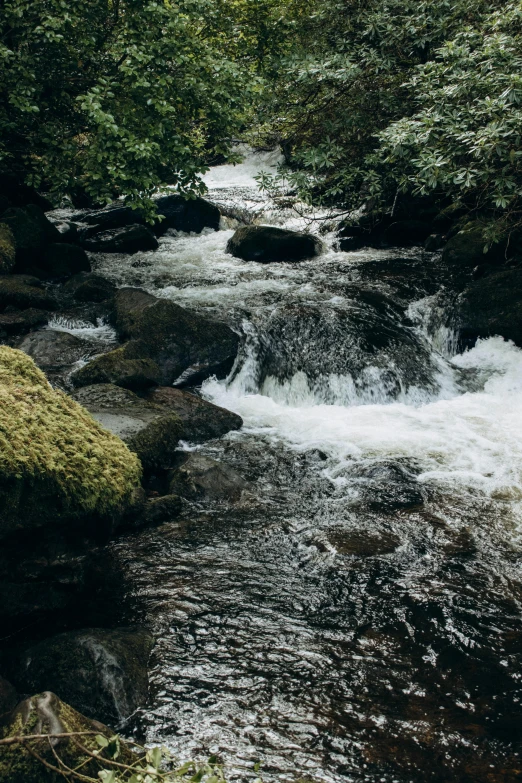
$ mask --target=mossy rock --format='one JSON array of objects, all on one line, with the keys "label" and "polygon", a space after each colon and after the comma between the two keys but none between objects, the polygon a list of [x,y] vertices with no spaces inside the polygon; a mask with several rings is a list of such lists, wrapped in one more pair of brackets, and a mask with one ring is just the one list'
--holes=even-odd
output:
[{"label": "mossy rock", "polygon": [[126,443],[130,450],[136,452],[145,469],[167,468],[171,467],[176,458],[179,439],[183,437],[183,425],[179,417],[166,408],[142,399],[131,391],[111,384],[98,384],[81,388],[72,396],[82,405],[107,429],[113,432]]},{"label": "mossy rock", "polygon": [[72,295],[73,299],[80,302],[102,302],[106,301],[114,296],[117,287],[110,281],[99,275],[92,273],[81,272],[72,277],[64,286],[63,292]]},{"label": "mossy rock", "polygon": [[110,518],[121,514],[131,502],[133,491],[139,484],[141,473],[139,461],[119,439],[101,427],[79,404],[63,393],[52,389],[44,375],[24,352],[0,345],[0,538],[17,530],[60,522],[85,521],[94,517]]},{"label": "mossy rock", "polygon": [[9,273],[15,264],[16,250],[14,235],[9,226],[3,223],[0,223],[0,274],[4,274]]},{"label": "mossy rock", "polygon": [[450,238],[443,250],[442,257],[443,262],[447,264],[472,268],[480,264],[502,261],[504,248],[503,244],[497,244],[486,250],[486,241],[484,238],[482,227],[472,224],[467,226],[461,231]]},{"label": "mossy rock", "polygon": [[12,312],[0,313],[0,335],[7,335],[11,336],[24,334],[47,324],[49,320],[49,313],[43,310],[32,308],[24,310],[19,310]]},{"label": "mossy rock", "polygon": [[[57,761],[52,749],[69,768],[77,767],[89,758],[78,746],[78,742],[90,751],[100,750],[95,738],[98,734],[110,739],[114,733],[111,729],[97,721],[88,719],[50,692],[44,692],[22,701],[9,715],[3,717],[0,724],[0,739],[15,736],[53,733],[94,732],[74,739],[67,738],[55,739],[51,747],[48,740],[32,740],[30,747],[50,765],[57,766]],[[0,783],[63,783],[64,776],[45,767],[22,743],[4,746],[0,754]],[[109,767],[92,758],[82,768],[82,773],[97,780],[99,770]],[[137,758],[125,744],[121,742],[118,760],[125,763],[131,763]]]},{"label": "mossy rock", "polygon": [[145,389],[158,384],[161,377],[161,371],[157,364],[151,359],[146,358],[128,359],[125,354],[126,348],[123,346],[97,357],[74,373],[71,377],[73,384],[78,387],[86,386],[99,383],[106,384],[114,384],[125,388],[137,390]]},{"label": "mossy rock", "polygon": [[460,297],[459,306],[460,336],[466,345],[473,345],[478,338],[486,338],[499,335],[522,347],[522,267],[492,267],[487,275],[470,283]]},{"label": "mossy rock", "polygon": [[57,229],[46,217],[43,211],[34,204],[30,204],[25,207],[8,209],[2,216],[1,222],[8,225],[14,236],[16,248],[16,263],[21,265],[19,271],[24,271],[23,266],[27,263],[34,264],[35,256],[39,256],[50,242],[60,242],[60,235]]},{"label": "mossy rock", "polygon": [[226,377],[231,368],[238,350],[239,338],[226,324],[209,320],[185,309],[167,299],[158,299],[138,289],[124,288],[116,292],[112,320],[121,337],[130,339],[124,350],[125,359],[152,359],[161,369],[161,376],[157,379],[161,385],[189,385],[201,382],[210,376]]},{"label": "mossy rock", "polygon": [[152,390],[147,394],[147,398],[150,402],[167,407],[180,418],[183,424],[183,439],[195,443],[199,443],[221,437],[230,431],[240,429],[244,423],[239,415],[211,403],[192,393],[171,387],[160,387]]},{"label": "mossy rock", "polygon": [[52,690],[62,699],[86,716],[116,725],[128,718],[137,708],[145,705],[148,694],[148,662],[153,642],[152,635],[145,629],[138,626],[112,629],[96,628],[60,633],[23,651],[18,657],[19,662],[13,674],[14,681],[27,692],[38,692],[44,690]]},{"label": "mossy rock", "polygon": [[47,290],[43,288],[40,282],[37,278],[26,275],[2,275],[0,278],[0,309],[10,306],[20,309],[32,308],[46,310],[55,310],[57,306],[56,300]]}]

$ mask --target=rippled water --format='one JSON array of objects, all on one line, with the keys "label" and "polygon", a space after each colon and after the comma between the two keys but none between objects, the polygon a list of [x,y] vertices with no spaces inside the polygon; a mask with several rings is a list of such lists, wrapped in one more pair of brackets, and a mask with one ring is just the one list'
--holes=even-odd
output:
[{"label": "rippled water", "polygon": [[[521,779],[521,645],[522,351],[496,336],[461,354],[451,326],[451,296],[440,258],[413,250],[340,253],[331,246],[318,258],[299,264],[261,265],[241,262],[224,253],[232,228],[193,237],[173,234],[162,239],[159,251],[131,256],[97,256],[96,267],[119,284],[141,285],[152,292],[228,322],[244,335],[244,344],[229,380],[205,382],[203,395],[243,416],[244,429],[198,449],[239,471],[250,484],[240,502],[187,503],[182,519],[113,544],[113,555],[125,571],[129,592],[127,615],[151,624],[157,638],[153,659],[151,705],[138,718],[148,742],[165,742],[181,756],[220,754],[232,780],[253,780],[258,761],[264,781],[485,781],[513,781]],[[274,165],[268,153],[261,161],[251,156],[242,167],[218,167],[209,174],[210,197],[233,210],[246,209],[253,219],[297,223],[284,215],[266,215],[252,178],[259,165]]]}]

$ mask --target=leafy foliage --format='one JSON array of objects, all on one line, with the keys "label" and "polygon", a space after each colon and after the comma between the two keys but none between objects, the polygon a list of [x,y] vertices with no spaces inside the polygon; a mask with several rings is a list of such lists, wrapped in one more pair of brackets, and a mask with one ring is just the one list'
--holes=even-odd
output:
[{"label": "leafy foliage", "polygon": [[220,4],[212,0],[89,0],[5,0],[0,13],[0,172],[18,175],[29,184],[48,189],[58,195],[79,190],[99,202],[106,202],[123,193],[133,205],[150,208],[149,195],[162,183],[174,184],[183,192],[198,192],[203,188],[198,177],[209,154],[225,150],[226,140],[239,125],[248,87],[239,67],[222,49],[218,32]]}]

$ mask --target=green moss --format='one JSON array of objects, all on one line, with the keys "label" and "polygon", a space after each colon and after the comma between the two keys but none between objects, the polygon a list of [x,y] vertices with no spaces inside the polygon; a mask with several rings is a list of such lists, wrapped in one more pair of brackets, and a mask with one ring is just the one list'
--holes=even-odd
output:
[{"label": "green moss", "polygon": [[10,228],[6,224],[0,223],[0,273],[4,274],[10,272],[15,263],[15,256],[16,252],[14,236]]},{"label": "green moss", "polygon": [[105,430],[76,402],[63,393],[52,389],[43,374],[25,353],[0,345],[0,535],[13,528],[45,523],[49,518],[82,516],[88,514],[110,515],[124,508],[130,500],[134,488],[139,484],[141,469],[139,462],[120,439]]},{"label": "green moss", "polygon": [[77,386],[82,386],[100,383],[110,383],[131,389],[140,389],[147,388],[156,384],[161,376],[160,368],[153,360],[138,358],[126,358],[125,345],[96,358],[73,374],[72,381]]}]

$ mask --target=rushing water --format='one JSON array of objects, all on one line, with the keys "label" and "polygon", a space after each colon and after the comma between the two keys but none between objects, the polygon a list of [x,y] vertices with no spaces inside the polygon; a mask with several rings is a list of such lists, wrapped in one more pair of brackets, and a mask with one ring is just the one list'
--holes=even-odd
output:
[{"label": "rushing water", "polygon": [[323,256],[298,264],[247,264],[224,253],[234,215],[265,222],[298,224],[290,215],[269,214],[252,178],[261,165],[275,164],[268,152],[237,167],[221,166],[207,174],[210,195],[228,214],[223,230],[198,236],[168,235],[156,253],[96,257],[97,269],[120,284],[135,285],[227,322],[244,335],[244,344],[229,380],[205,382],[202,394],[243,416],[244,429],[198,449],[239,471],[250,485],[240,501],[187,503],[182,519],[113,544],[113,554],[125,571],[129,587],[128,618],[148,623],[156,633],[150,706],[137,717],[148,742],[164,742],[181,756],[219,754],[232,780],[255,780],[258,761],[263,781],[465,781],[513,781],[521,779],[521,648],[522,351],[496,336],[461,354],[451,327],[451,299],[438,256],[415,251],[336,252],[330,240]]}]

